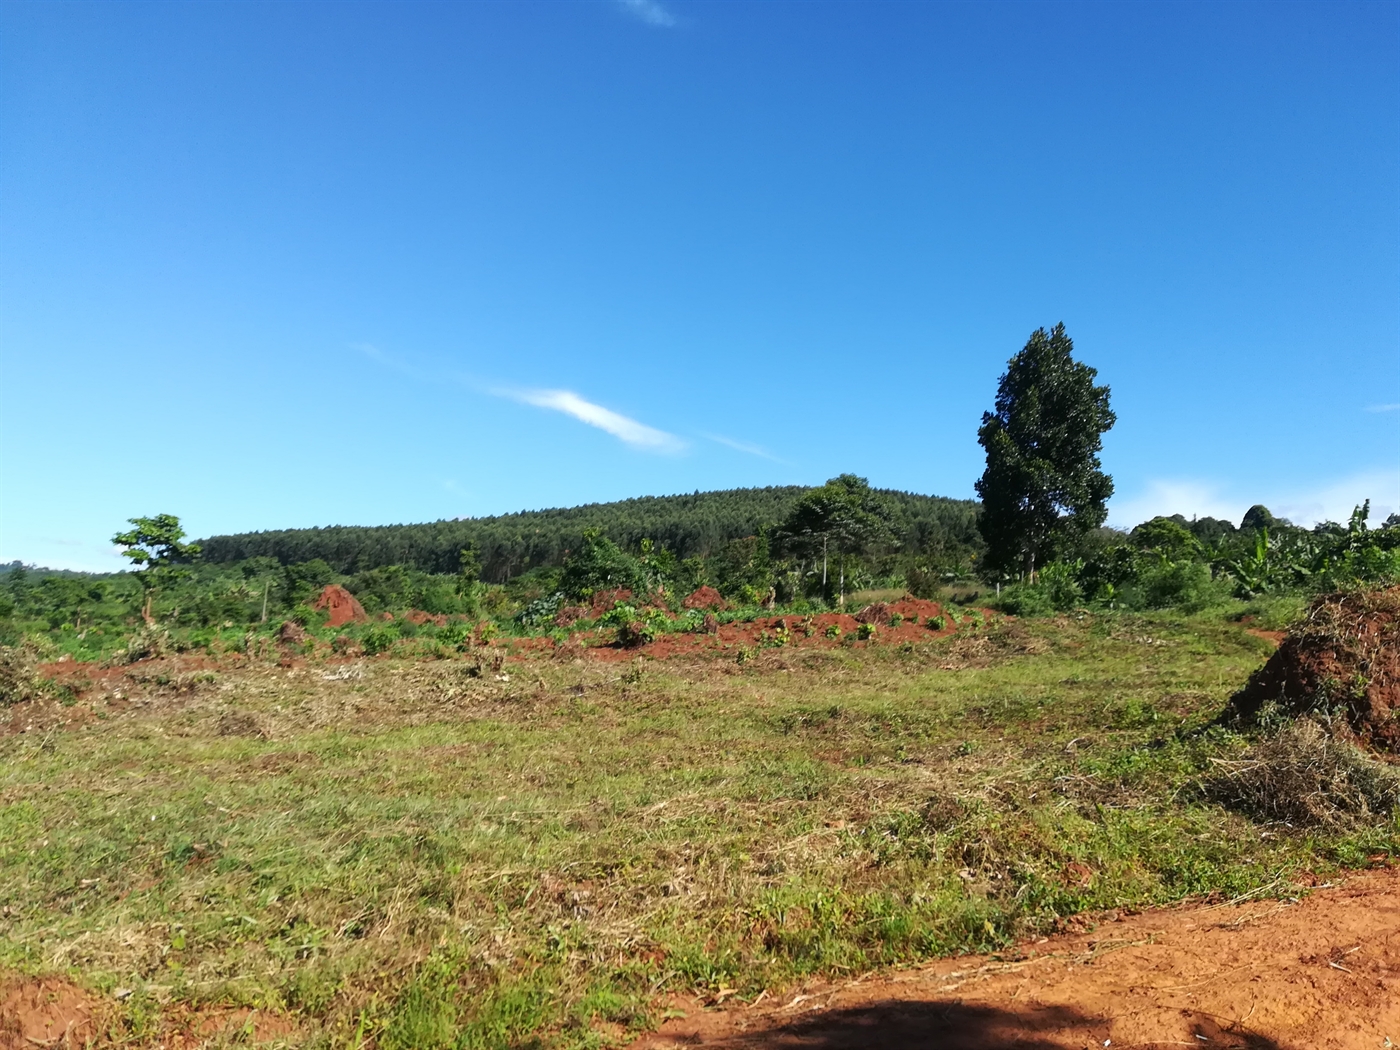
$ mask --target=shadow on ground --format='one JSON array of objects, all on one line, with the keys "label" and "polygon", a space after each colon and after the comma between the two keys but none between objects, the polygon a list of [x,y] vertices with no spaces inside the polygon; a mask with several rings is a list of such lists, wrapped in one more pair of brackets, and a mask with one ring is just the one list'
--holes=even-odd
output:
[{"label": "shadow on ground", "polygon": [[[884,1001],[808,1014],[785,1024],[757,1029],[711,1041],[697,1034],[688,1040],[677,1032],[673,1042],[747,1050],[770,1047],[779,1050],[852,1050],[877,1047],[893,1050],[1071,1050],[1104,1046],[1114,1026],[1109,1021],[1060,1006],[1031,1006],[1016,1010],[953,1001],[937,1002]],[[1162,1033],[1154,1040],[1132,1042],[1133,1050],[1151,1050],[1182,1045],[1187,1039],[1214,1050],[1288,1050],[1276,1041],[1199,1014],[1184,1013],[1175,1031]]]}]

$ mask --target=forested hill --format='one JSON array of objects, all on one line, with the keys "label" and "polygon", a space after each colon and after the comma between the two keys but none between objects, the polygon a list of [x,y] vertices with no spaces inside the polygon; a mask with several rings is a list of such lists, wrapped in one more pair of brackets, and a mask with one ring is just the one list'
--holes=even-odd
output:
[{"label": "forested hill", "polygon": [[[461,549],[474,547],[481,559],[483,581],[500,582],[535,567],[561,564],[566,552],[577,548],[585,529],[595,528],[626,549],[634,549],[645,537],[683,557],[709,554],[730,540],[755,535],[763,525],[779,522],[807,489],[796,485],[635,498],[616,502],[411,525],[351,526],[280,530],[212,537],[202,541],[205,561],[230,562],[266,555],[288,565],[320,558],[345,574],[395,563],[438,573],[458,571]],[[894,511],[903,549],[906,554],[941,556],[975,548],[979,542],[975,528],[976,502],[879,489]]]}]

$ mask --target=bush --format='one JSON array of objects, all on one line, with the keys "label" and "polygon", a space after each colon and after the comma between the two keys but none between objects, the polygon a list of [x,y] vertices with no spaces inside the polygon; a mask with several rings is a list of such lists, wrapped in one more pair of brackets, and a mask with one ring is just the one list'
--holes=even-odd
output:
[{"label": "bush", "polygon": [[366,655],[372,656],[390,650],[400,637],[399,632],[390,627],[386,625],[372,627],[364,637],[361,643],[361,648]]},{"label": "bush", "polygon": [[1178,608],[1186,612],[1197,612],[1228,597],[1228,589],[1225,584],[1212,580],[1209,567],[1203,563],[1191,561],[1163,561],[1140,572],[1136,588],[1140,593],[1142,603],[1149,608]]},{"label": "bush", "polygon": [[1077,576],[1083,568],[1083,563],[1079,561],[1071,562],[1057,561],[1046,565],[1038,575],[1036,586],[1043,594],[1050,607],[1058,611],[1067,611],[1082,603],[1083,596],[1082,591],[1077,581]]},{"label": "bush", "polygon": [[1054,610],[1046,593],[1039,587],[1022,584],[1013,584],[1002,589],[1002,594],[994,603],[1003,612],[1020,617],[1030,617],[1047,615]]}]

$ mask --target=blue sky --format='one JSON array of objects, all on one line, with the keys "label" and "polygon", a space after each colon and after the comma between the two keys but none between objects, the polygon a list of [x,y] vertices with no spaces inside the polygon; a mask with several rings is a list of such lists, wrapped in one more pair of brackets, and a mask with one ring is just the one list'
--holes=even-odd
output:
[{"label": "blue sky", "polygon": [[0,558],[96,569],[117,564],[106,541],[131,515],[177,512],[194,535],[289,526],[417,521],[739,485],[814,483],[850,470],[881,486],[968,497],[983,464],[974,433],[1006,362],[1035,328],[1065,321],[1081,357],[1112,387],[1119,425],[1107,436],[1103,461],[1118,483],[1110,520],[1126,526],[1160,511],[1238,516],[1256,500],[1302,521],[1341,516],[1368,495],[1383,513],[1400,506],[1400,4],[821,4],[580,1],[566,4],[3,4],[0,22]]}]

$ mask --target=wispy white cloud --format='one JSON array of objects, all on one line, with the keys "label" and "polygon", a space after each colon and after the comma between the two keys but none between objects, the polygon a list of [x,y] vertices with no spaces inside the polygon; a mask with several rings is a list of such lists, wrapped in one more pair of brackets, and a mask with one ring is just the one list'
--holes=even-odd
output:
[{"label": "wispy white cloud", "polygon": [[421,378],[422,374],[418,369],[395,356],[370,343],[351,343],[350,348],[362,354],[371,361],[409,376]]},{"label": "wispy white cloud", "polygon": [[1385,413],[1400,410],[1400,403],[1392,403],[1388,404],[1376,404],[1367,406],[1366,411],[1373,413]]},{"label": "wispy white cloud", "polygon": [[671,28],[678,24],[678,19],[657,0],[617,0],[618,6],[628,14],[649,25],[662,28]]},{"label": "wispy white cloud", "polygon": [[675,435],[653,428],[587,400],[568,390],[494,391],[523,403],[560,412],[613,435],[632,447],[655,452],[674,453],[685,449],[686,443]]},{"label": "wispy white cloud", "polygon": [[716,434],[706,433],[702,435],[709,440],[725,446],[734,450],[780,463],[786,462],[762,447],[757,445],[740,441]]},{"label": "wispy white cloud", "polygon": [[1109,524],[1129,528],[1156,515],[1184,514],[1187,518],[1208,516],[1238,522],[1249,507],[1260,502],[1275,514],[1307,527],[1324,520],[1345,522],[1355,507],[1369,498],[1373,526],[1391,513],[1400,512],[1400,469],[1376,469],[1305,487],[1276,487],[1239,493],[1237,487],[1200,479],[1154,479],[1132,496],[1114,500],[1110,507]]}]

